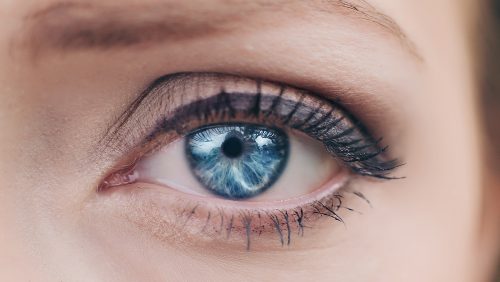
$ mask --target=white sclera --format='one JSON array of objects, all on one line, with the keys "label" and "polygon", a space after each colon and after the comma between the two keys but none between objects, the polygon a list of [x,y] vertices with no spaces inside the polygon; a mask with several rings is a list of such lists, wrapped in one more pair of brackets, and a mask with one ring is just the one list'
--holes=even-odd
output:
[{"label": "white sclera", "polygon": [[[290,150],[287,164],[283,172],[276,182],[263,193],[245,201],[264,201],[285,200],[302,196],[320,188],[341,171],[341,167],[335,159],[327,152],[322,144],[307,137],[296,134],[289,134]],[[185,154],[185,139],[180,139],[162,148],[153,154],[139,161],[136,167],[136,172],[138,176],[138,182],[159,184],[186,193],[207,196],[214,195],[200,184],[192,172]]]}]

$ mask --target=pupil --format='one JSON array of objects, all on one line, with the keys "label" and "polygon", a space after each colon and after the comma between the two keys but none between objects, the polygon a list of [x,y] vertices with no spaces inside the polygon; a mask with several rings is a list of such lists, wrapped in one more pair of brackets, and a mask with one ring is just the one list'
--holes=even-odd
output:
[{"label": "pupil", "polygon": [[239,138],[235,137],[230,137],[224,141],[221,147],[223,153],[229,158],[236,158],[241,156],[243,152],[243,146],[242,142]]}]

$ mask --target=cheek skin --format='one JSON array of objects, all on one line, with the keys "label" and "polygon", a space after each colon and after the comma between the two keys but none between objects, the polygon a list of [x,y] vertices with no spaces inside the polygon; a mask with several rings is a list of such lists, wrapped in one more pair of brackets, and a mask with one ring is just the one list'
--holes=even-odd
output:
[{"label": "cheek skin", "polygon": [[[363,215],[348,216],[346,228],[336,223],[320,234],[303,237],[296,249],[285,248],[271,253],[227,252],[207,248],[197,249],[188,243],[177,245],[161,236],[166,224],[154,221],[158,214],[131,207],[133,203],[113,200],[97,202],[94,189],[106,168],[102,160],[98,163],[88,160],[88,154],[97,136],[96,129],[105,128],[108,116],[116,106],[124,103],[125,93],[138,93],[151,75],[171,70],[172,66],[182,66],[186,69],[201,69],[200,65],[221,71],[238,69],[280,80],[285,72],[280,67],[262,63],[286,57],[288,63],[279,63],[291,72],[290,77],[325,88],[330,80],[336,64],[328,59],[335,48],[321,40],[327,33],[317,35],[317,45],[285,28],[282,33],[267,33],[276,39],[263,50],[257,50],[263,39],[257,35],[245,52],[230,50],[227,46],[244,45],[238,40],[227,42],[218,38],[206,44],[198,43],[196,48],[184,44],[172,52],[172,59],[161,50],[133,57],[127,65],[114,62],[111,55],[98,59],[80,53],[75,62],[68,56],[48,67],[25,65],[12,58],[8,49],[10,36],[31,4],[12,0],[1,4],[0,11],[9,11],[13,7],[16,12],[2,15],[6,24],[0,27],[0,84],[2,91],[0,107],[0,177],[2,181],[0,199],[0,278],[9,281],[70,281],[78,278],[89,281],[112,280],[232,281],[239,280],[272,281],[482,281],[483,273],[472,273],[479,251],[477,233],[481,219],[482,188],[479,129],[475,106],[470,57],[462,25],[461,4],[451,0],[441,1],[425,0],[421,1],[373,0],[374,4],[393,15],[418,44],[425,60],[421,74],[405,78],[403,61],[390,56],[381,62],[370,64],[370,57],[378,56],[379,52],[362,55],[368,66],[360,69],[393,80],[412,91],[394,91],[388,103],[393,104],[404,130],[388,129],[392,143],[405,144],[396,148],[407,164],[397,173],[407,178],[387,183],[361,181],[354,188],[364,193],[371,201],[373,208],[360,201],[352,201],[352,207]],[[305,53],[283,49],[285,39],[297,44],[325,47],[326,51],[311,50]],[[183,51],[198,55],[190,62]],[[201,50],[210,48],[214,54],[207,57]],[[240,58],[237,63],[226,62],[228,57]],[[361,79],[367,91],[373,86]],[[101,70],[95,69],[98,62],[104,62]],[[309,58],[306,65],[297,58]],[[348,72],[341,72],[338,77],[349,76]],[[133,70],[123,76],[125,67]],[[372,110],[370,117],[378,117]]]}]

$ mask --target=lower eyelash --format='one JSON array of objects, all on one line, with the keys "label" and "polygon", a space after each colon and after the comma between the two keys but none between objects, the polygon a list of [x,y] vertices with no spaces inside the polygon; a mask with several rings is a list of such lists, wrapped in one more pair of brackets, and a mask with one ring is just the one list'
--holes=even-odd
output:
[{"label": "lower eyelash", "polygon": [[[249,251],[268,251],[290,246],[299,241],[308,234],[315,234],[319,231],[323,230],[328,220],[345,225],[345,213],[363,214],[356,209],[363,207],[359,203],[372,207],[370,202],[363,193],[354,189],[351,184],[352,179],[348,176],[344,181],[316,195],[310,195],[294,204],[271,204],[266,207],[257,207],[257,205],[244,205],[240,202],[236,205],[227,205],[226,200],[210,201],[196,197],[187,197],[181,192],[174,191],[166,192],[166,188],[144,183],[114,187],[99,192],[110,197],[106,203],[112,207],[120,206],[118,217],[124,217],[131,223],[160,242],[170,241],[169,245],[181,247],[185,245],[206,247],[208,245],[214,249],[237,249]],[[323,244],[313,239],[314,244]],[[298,243],[298,249],[303,244]],[[307,247],[312,247],[308,242]]]},{"label": "lower eyelash", "polygon": [[296,239],[304,236],[306,229],[313,228],[315,222],[323,218],[327,218],[339,223],[346,224],[340,213],[342,209],[351,212],[356,212],[355,210],[344,205],[345,194],[350,194],[370,205],[370,203],[362,193],[343,189],[326,196],[323,198],[301,206],[287,209],[276,209],[271,211],[259,210],[243,210],[233,213],[219,207],[213,208],[203,208],[201,203],[194,204],[181,210],[178,215],[179,222],[177,228],[196,233],[200,233],[214,240],[221,239],[227,241],[233,239],[237,240],[243,243],[247,251],[251,250],[252,242],[255,237],[268,236],[273,236],[277,238],[278,243],[281,247],[288,246]]}]

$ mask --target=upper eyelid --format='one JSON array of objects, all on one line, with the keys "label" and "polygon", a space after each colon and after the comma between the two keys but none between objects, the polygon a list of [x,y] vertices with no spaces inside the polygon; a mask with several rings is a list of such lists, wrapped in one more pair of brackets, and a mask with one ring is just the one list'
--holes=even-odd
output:
[{"label": "upper eyelid", "polygon": [[[389,173],[401,165],[399,161],[390,157],[386,151],[387,147],[380,147],[381,138],[376,140],[357,119],[348,112],[334,103],[315,98],[304,92],[296,92],[286,93],[281,90],[273,96],[266,93],[234,93],[230,95],[223,91],[207,99],[203,99],[178,108],[170,117],[160,121],[144,144],[148,145],[160,135],[166,133],[177,132],[173,135],[184,136],[196,127],[185,128],[184,124],[190,121],[194,113],[201,124],[213,123],[213,118],[225,120],[229,111],[229,122],[239,118],[247,119],[251,115],[259,125],[260,123],[270,126],[275,126],[297,130],[322,143],[331,155],[341,160],[357,174],[384,179],[395,179]],[[306,98],[311,99],[310,104],[303,103]],[[241,115],[230,115],[231,111],[237,112]],[[270,113],[274,117],[269,121]],[[254,107],[258,109],[254,114]]]},{"label": "upper eyelid", "polygon": [[[258,89],[258,80],[263,82],[266,80],[242,77],[234,75],[218,73],[175,73],[158,78],[154,81],[131,102],[103,133],[97,145],[97,151],[102,152],[110,149],[118,155],[136,145],[145,133],[143,133],[148,128],[140,128],[144,126],[144,120],[157,118],[158,113],[164,112],[168,108],[172,109],[176,107],[173,96],[168,95],[170,91],[183,86],[181,81],[195,77],[198,79],[205,79],[226,80],[230,78],[237,80],[241,83],[253,84],[256,92]],[[333,95],[337,104],[343,97],[349,95],[349,91],[343,89],[339,86]],[[278,85],[284,89],[293,87],[283,83],[269,82]],[[139,130],[144,134],[133,135]],[[185,95],[180,95],[181,100]],[[281,91],[280,88],[275,91]],[[215,91],[220,91],[220,88]],[[181,101],[181,104],[185,102]]]}]

